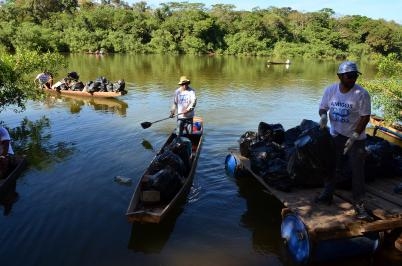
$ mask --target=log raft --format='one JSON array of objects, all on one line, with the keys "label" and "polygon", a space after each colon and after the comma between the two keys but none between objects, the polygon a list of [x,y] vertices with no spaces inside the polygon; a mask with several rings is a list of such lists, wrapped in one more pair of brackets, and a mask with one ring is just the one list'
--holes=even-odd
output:
[{"label": "log raft", "polygon": [[[296,241],[291,252],[297,261],[302,263],[310,260],[318,260],[332,258],[328,252],[335,253],[339,250],[339,245],[343,246],[343,252],[353,249],[358,253],[355,243],[351,246],[349,242],[358,240],[364,248],[360,254],[371,250],[375,251],[385,237],[391,237],[393,232],[400,233],[402,229],[402,194],[398,194],[393,191],[402,181],[402,177],[384,178],[379,177],[366,184],[366,206],[370,211],[375,221],[365,221],[355,218],[352,202],[352,191],[337,189],[335,193],[333,203],[329,205],[314,204],[314,198],[321,192],[323,188],[292,188],[292,192],[284,192],[270,186],[257,174],[252,171],[250,160],[236,151],[232,151],[226,158],[225,166],[227,171],[244,175],[252,175],[269,193],[282,202],[283,206],[282,213],[282,238],[290,226],[296,240],[283,239],[287,242]],[[401,245],[402,235],[398,238],[391,240],[395,242],[395,247],[402,253]],[[303,249],[299,241],[306,241],[307,248]],[[324,244],[328,247],[324,252]],[[339,252],[335,255],[339,257]],[[319,259],[314,259],[314,255]]]}]

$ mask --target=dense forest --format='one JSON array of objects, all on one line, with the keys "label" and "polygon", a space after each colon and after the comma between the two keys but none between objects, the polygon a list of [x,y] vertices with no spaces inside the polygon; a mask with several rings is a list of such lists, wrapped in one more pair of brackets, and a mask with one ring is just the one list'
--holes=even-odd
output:
[{"label": "dense forest", "polygon": [[31,0],[5,0],[0,7],[0,52],[14,53],[20,49],[42,52],[62,52],[73,53],[101,51],[111,53],[143,53],[190,54],[245,55],[268,56],[272,58],[290,58],[300,56],[307,58],[323,59],[366,58],[373,59],[393,53],[400,56],[402,48],[402,26],[393,21],[375,20],[360,15],[336,17],[333,9],[325,8],[317,12],[299,12],[288,7],[260,9],[256,8],[251,11],[236,11],[234,5],[217,4],[207,8],[202,3],[172,2],[160,4],[158,8],[151,9],[145,1],[130,5],[123,1]]},{"label": "dense forest", "polygon": [[390,121],[402,121],[402,93],[401,85],[402,65],[401,59],[402,41],[402,26],[393,21],[375,20],[360,15],[336,17],[334,10],[326,8],[319,11],[305,13],[286,7],[281,8],[273,7],[248,11],[237,11],[234,5],[217,4],[207,8],[202,3],[172,2],[160,4],[158,8],[152,9],[144,1],[130,5],[123,1],[57,0],[0,0],[0,112],[8,107],[13,107],[17,111],[24,109],[26,100],[44,96],[33,86],[32,75],[46,68],[53,73],[64,67],[61,53],[104,52],[108,53],[177,54],[254,56],[265,56],[271,58],[292,58],[299,57],[332,60],[368,60],[378,66],[378,77],[370,81],[360,80],[373,96],[373,103],[384,111],[384,117]]}]

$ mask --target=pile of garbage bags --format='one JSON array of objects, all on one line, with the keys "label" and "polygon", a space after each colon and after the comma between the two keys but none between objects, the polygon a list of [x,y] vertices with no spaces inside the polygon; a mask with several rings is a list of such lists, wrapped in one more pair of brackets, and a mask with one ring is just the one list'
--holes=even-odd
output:
[{"label": "pile of garbage bags", "polygon": [[146,181],[143,185],[143,190],[150,190],[159,192],[160,196],[160,201],[165,202],[170,201],[177,193],[181,188],[190,170],[190,160],[192,144],[188,138],[182,137],[177,137],[156,156],[149,168],[147,173],[148,177]]},{"label": "pile of garbage bags", "polygon": [[[249,131],[245,132],[240,138],[239,142],[241,155],[250,159],[251,167],[253,171],[264,179],[267,184],[280,190],[285,191],[290,191],[292,187],[296,186],[301,187],[318,187],[322,186],[326,177],[332,174],[335,168],[335,147],[331,136],[328,129],[320,129],[319,124],[311,120],[304,120],[297,126],[289,129],[285,131],[281,124],[268,124],[264,122],[259,123],[257,132]],[[365,167],[366,181],[369,181],[375,178],[384,178],[392,176],[402,176],[402,148],[392,144],[381,138],[367,135],[366,148],[367,154]],[[346,167],[342,172],[342,181],[339,186],[346,187],[350,187],[351,171]]]}]

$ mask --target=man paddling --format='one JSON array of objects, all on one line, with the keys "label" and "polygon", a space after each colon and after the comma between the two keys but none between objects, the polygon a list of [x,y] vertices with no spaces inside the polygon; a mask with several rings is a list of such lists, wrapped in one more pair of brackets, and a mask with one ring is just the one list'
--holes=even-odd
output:
[{"label": "man paddling", "polygon": [[173,118],[177,110],[177,132],[178,136],[182,136],[185,129],[187,134],[191,134],[193,125],[194,110],[196,103],[196,98],[195,91],[189,86],[190,80],[186,76],[182,76],[177,84],[181,86],[175,90],[172,108],[171,106],[170,117]]}]

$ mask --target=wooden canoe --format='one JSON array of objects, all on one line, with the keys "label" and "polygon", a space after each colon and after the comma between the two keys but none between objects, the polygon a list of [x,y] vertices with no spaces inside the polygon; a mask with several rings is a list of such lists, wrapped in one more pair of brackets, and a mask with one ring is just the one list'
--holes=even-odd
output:
[{"label": "wooden canoe", "polygon": [[268,65],[277,65],[281,64],[284,65],[289,65],[291,64],[290,60],[286,60],[285,62],[268,61],[267,62]]},{"label": "wooden canoe", "polygon": [[[149,179],[150,167],[147,168],[137,184],[132,197],[128,208],[126,214],[129,222],[152,223],[160,223],[169,213],[173,212],[179,203],[188,193],[192,185],[195,171],[201,147],[203,136],[203,122],[201,117],[194,117],[194,123],[199,122],[201,126],[192,134],[183,136],[190,140],[192,145],[190,158],[189,161],[189,169],[187,174],[184,179],[180,189],[176,193],[172,199],[168,201],[164,201],[160,200],[152,203],[146,202],[144,193],[150,192],[144,188]],[[177,137],[176,133],[172,133],[163,146],[151,162],[150,166],[156,161],[158,157],[168,145],[172,143]]]},{"label": "wooden canoe", "polygon": [[388,125],[385,123],[384,119],[375,115],[371,115],[370,118],[370,123],[375,126],[374,131],[375,132],[378,130],[390,136],[399,140],[402,140],[402,125],[398,124]]},{"label": "wooden canoe", "polygon": [[16,180],[24,169],[26,165],[26,160],[25,156],[15,156],[12,168],[7,177],[3,179],[0,179],[0,197],[2,197],[7,191],[10,187],[12,183]]},{"label": "wooden canoe", "polygon": [[66,95],[77,96],[86,97],[105,98],[115,98],[127,94],[123,92],[95,92],[91,93],[86,91],[82,91],[64,90],[44,89],[44,91],[51,93],[62,95]]}]

